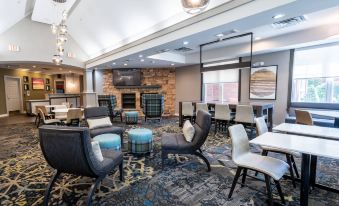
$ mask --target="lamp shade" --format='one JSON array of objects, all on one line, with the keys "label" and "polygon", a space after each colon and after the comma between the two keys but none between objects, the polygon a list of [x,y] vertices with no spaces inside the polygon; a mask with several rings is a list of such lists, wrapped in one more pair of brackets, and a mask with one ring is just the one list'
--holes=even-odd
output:
[{"label": "lamp shade", "polygon": [[181,0],[184,11],[190,14],[194,14],[199,13],[206,9],[210,1],[211,0]]}]

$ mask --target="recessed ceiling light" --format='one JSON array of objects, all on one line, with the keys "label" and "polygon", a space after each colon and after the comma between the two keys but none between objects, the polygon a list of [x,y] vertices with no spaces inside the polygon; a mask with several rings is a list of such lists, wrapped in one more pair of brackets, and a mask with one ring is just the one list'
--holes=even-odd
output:
[{"label": "recessed ceiling light", "polygon": [[36,68],[36,66],[34,65],[31,67]]},{"label": "recessed ceiling light", "polygon": [[151,61],[152,64],[155,64],[155,61]]},{"label": "recessed ceiling light", "polygon": [[141,54],[140,53],[139,58],[142,58],[144,56]]},{"label": "recessed ceiling light", "polygon": [[261,40],[263,38],[259,37],[255,37],[255,40]]},{"label": "recessed ceiling light", "polygon": [[112,65],[116,65],[116,62],[113,62]]},{"label": "recessed ceiling light", "polygon": [[124,66],[127,66],[129,64],[125,63],[124,62]]},{"label": "recessed ceiling light", "polygon": [[220,38],[224,36],[224,34],[220,33],[221,34],[215,34],[217,35],[215,36]]},{"label": "recessed ceiling light", "polygon": [[176,64],[172,63],[171,66],[174,66]]},{"label": "recessed ceiling light", "polygon": [[277,14],[272,17],[273,19],[277,19],[281,18],[285,16],[285,14]]},{"label": "recessed ceiling light", "polygon": [[184,41],[183,43],[184,45],[188,45],[190,43],[188,41]]},{"label": "recessed ceiling light", "polygon": [[41,71],[34,71],[34,73],[41,73]]},{"label": "recessed ceiling light", "polygon": [[142,62],[144,62],[144,59],[139,60]]}]

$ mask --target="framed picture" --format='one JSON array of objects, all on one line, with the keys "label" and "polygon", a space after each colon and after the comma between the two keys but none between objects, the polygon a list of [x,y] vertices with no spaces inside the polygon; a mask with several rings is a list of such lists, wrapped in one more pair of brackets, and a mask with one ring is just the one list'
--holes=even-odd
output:
[{"label": "framed picture", "polygon": [[48,78],[46,78],[46,84],[50,84],[50,79]]},{"label": "framed picture", "polygon": [[275,100],[276,98],[277,82],[277,72],[278,66],[276,65],[272,65],[270,66],[265,66],[255,67],[251,68],[250,77],[250,99],[263,100]]},{"label": "framed picture", "polygon": [[35,90],[43,90],[45,88],[44,83],[44,79],[40,78],[32,78],[32,89]]},{"label": "framed picture", "polygon": [[29,81],[29,77],[27,76],[23,76],[23,82],[25,82],[25,83]]},{"label": "framed picture", "polygon": [[50,91],[50,85],[46,85],[46,91]]},{"label": "framed picture", "polygon": [[29,84],[24,84],[24,89],[25,91],[29,90]]}]

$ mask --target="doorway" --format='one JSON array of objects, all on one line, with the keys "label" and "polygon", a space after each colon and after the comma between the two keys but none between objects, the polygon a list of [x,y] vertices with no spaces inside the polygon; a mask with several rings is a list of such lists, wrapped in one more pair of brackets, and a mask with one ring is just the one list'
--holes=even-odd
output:
[{"label": "doorway", "polygon": [[18,77],[5,76],[4,78],[5,86],[6,100],[7,114],[9,114],[9,112],[16,111],[22,111],[22,98],[21,83],[21,79],[22,78]]}]

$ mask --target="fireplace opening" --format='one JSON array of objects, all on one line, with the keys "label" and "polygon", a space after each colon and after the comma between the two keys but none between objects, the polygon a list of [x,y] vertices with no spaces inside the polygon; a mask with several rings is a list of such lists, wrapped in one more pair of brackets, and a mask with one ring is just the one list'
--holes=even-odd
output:
[{"label": "fireplace opening", "polygon": [[136,109],[136,94],[134,93],[123,93],[121,94],[122,96],[121,95],[122,103],[122,108],[125,109]]}]

